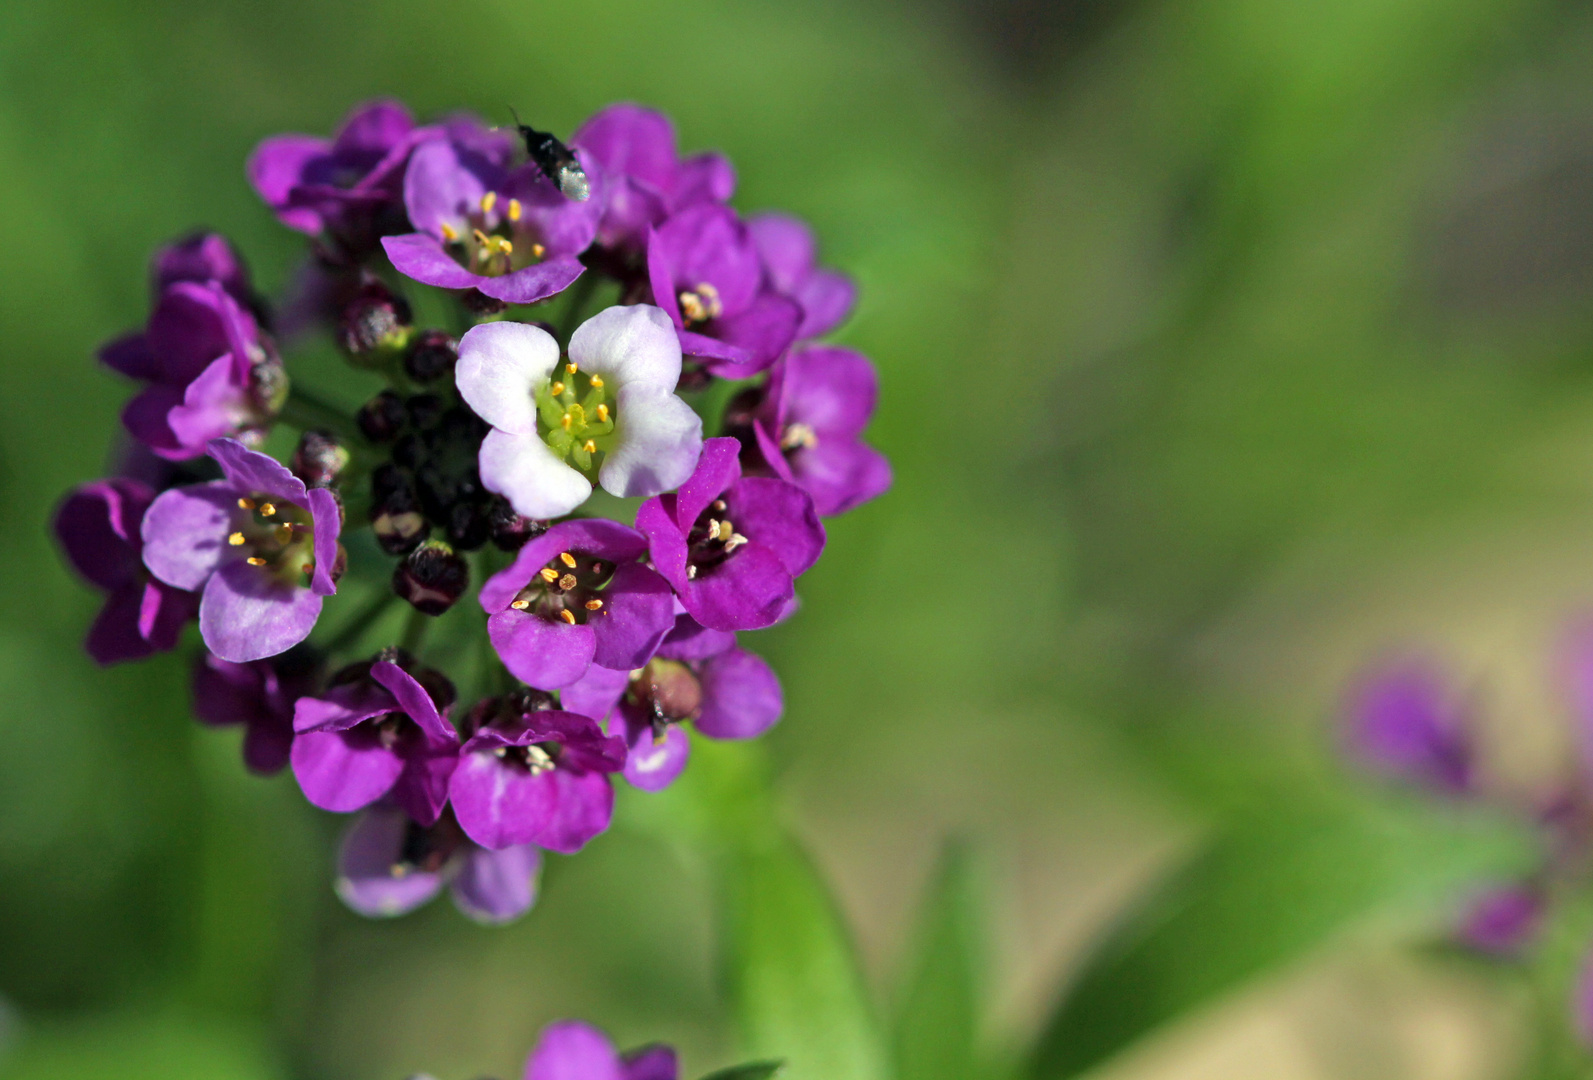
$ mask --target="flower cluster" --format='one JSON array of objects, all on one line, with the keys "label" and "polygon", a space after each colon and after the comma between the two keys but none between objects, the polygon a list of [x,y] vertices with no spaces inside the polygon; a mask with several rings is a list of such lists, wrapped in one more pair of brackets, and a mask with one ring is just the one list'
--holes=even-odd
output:
[{"label": "flower cluster", "polygon": [[[680,1073],[677,1055],[673,1047],[660,1043],[654,1043],[621,1053],[601,1030],[582,1021],[562,1020],[550,1024],[543,1030],[524,1067],[523,1080],[678,1080]],[[779,1073],[781,1062],[759,1061],[732,1067],[715,1073],[703,1080],[767,1080]],[[422,1073],[410,1080],[433,1080]]]},{"label": "flower cluster", "polygon": [[[1479,888],[1468,899],[1452,930],[1457,943],[1479,954],[1508,962],[1526,956],[1540,939],[1550,913],[1593,869],[1593,626],[1570,636],[1562,663],[1562,688],[1576,722],[1580,757],[1566,773],[1524,798],[1487,777],[1477,738],[1478,717],[1473,706],[1457,695],[1442,666],[1427,657],[1408,656],[1388,661],[1367,673],[1351,693],[1346,711],[1346,738],[1350,755],[1368,769],[1448,799],[1489,802],[1522,819],[1541,836],[1542,857],[1533,871],[1518,880],[1497,881]],[[1571,1007],[1574,1029],[1593,1046],[1593,951],[1589,951]]]},{"label": "flower cluster", "polygon": [[[730,204],[736,174],[720,154],[680,155],[667,117],[629,104],[604,109],[563,143],[521,127],[525,142],[462,114],[419,125],[400,104],[360,107],[332,139],[293,135],[265,139],[248,162],[249,179],[279,222],[309,237],[310,257],[282,304],[268,303],[225,238],[202,233],[160,251],[153,262],[154,306],[145,329],[105,345],[102,362],[141,385],[122,415],[130,446],[118,475],[77,488],[60,506],[55,527],[69,562],[108,597],[87,644],[102,664],[173,649],[195,621],[194,708],[203,723],[244,727],[244,760],[259,773],[290,767],[309,802],[334,813],[358,813],[342,844],[338,892],[353,909],[373,916],[404,913],[448,887],[461,910],[486,922],[513,919],[532,905],[543,851],[573,854],[610,825],[614,775],[650,792],[668,786],[687,764],[691,738],[751,739],[780,719],[783,695],[774,671],[737,638],[791,616],[796,582],[825,548],[824,517],[844,513],[888,489],[890,466],[861,436],[875,406],[876,374],[862,354],[818,340],[846,318],[856,297],[846,276],[818,265],[812,232],[788,214],[742,217]],[[374,384],[359,410],[340,410],[290,376],[282,354],[320,331]],[[421,309],[448,312],[447,327],[415,326]],[[342,591],[357,600],[318,629]],[[387,609],[408,604],[401,631]]]}]

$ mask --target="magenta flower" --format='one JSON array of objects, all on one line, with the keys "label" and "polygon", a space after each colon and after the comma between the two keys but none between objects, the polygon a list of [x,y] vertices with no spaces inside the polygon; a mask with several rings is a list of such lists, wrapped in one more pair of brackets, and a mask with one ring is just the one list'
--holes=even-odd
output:
[{"label": "magenta flower", "polygon": [[478,467],[484,487],[507,498],[518,513],[535,520],[563,516],[581,505],[590,494],[592,473],[605,490],[622,497],[650,496],[677,486],[690,475],[701,449],[701,418],[674,392],[681,373],[681,349],[667,317],[656,306],[612,306],[584,322],[570,337],[569,362],[560,369],[558,344],[541,328],[524,323],[500,322],[475,326],[460,341],[455,383],[463,400],[494,429],[481,444]]},{"label": "magenta flower", "polygon": [[1350,702],[1348,737],[1351,751],[1368,766],[1387,775],[1417,782],[1450,794],[1466,794],[1472,789],[1475,751],[1461,711],[1451,701],[1441,677],[1431,665],[1417,659],[1393,662],[1364,679]]},{"label": "magenta flower", "polygon": [[86,650],[102,666],[174,648],[183,625],[197,613],[199,597],[152,577],[143,563],[141,525],[155,494],[137,479],[117,478],[82,485],[65,498],[55,514],[54,529],[67,559],[86,580],[107,593],[106,600],[87,637]]},{"label": "magenta flower", "polygon": [[503,663],[516,678],[540,689],[555,689],[576,682],[591,664],[626,671],[646,663],[674,622],[673,599],[667,581],[637,561],[648,550],[646,540],[634,530],[610,520],[594,518],[562,522],[522,547],[513,563],[484,583],[478,599],[489,615],[488,634]]},{"label": "magenta flower", "polygon": [[805,346],[792,351],[774,367],[752,427],[760,453],[775,475],[802,488],[812,496],[817,511],[824,516],[839,515],[885,492],[892,482],[889,460],[860,439],[874,409],[877,392],[877,375],[866,358],[851,350],[830,346]]},{"label": "magenta flower", "polygon": [[826,534],[809,495],[797,486],[775,478],[742,476],[738,459],[740,444],[735,438],[706,439],[698,468],[677,492],[650,499],[637,511],[636,527],[647,536],[653,565],[674,589],[688,612],[703,626],[724,632],[771,626],[787,613],[794,599],[793,579],[807,570],[822,552]]},{"label": "magenta flower", "polygon": [[403,230],[402,182],[405,164],[417,140],[436,129],[416,128],[407,108],[394,101],[375,101],[354,109],[333,139],[294,134],[271,137],[261,142],[248,161],[247,172],[252,185],[285,226],[313,236],[326,234],[339,241],[355,258],[372,248],[378,235]]},{"label": "magenta flower", "polygon": [[1517,955],[1531,943],[1542,926],[1546,911],[1546,899],[1541,890],[1529,883],[1495,886],[1472,899],[1460,922],[1458,936],[1462,942],[1483,953],[1505,957]]},{"label": "magenta flower", "polygon": [[246,266],[226,238],[215,232],[201,232],[192,234],[160,249],[152,261],[152,275],[155,297],[159,297],[167,287],[178,282],[216,282],[244,309],[254,309],[256,301]]},{"label": "magenta flower", "polygon": [[526,1064],[523,1080],[678,1080],[678,1064],[673,1048],[659,1044],[646,1046],[621,1056],[601,1030],[580,1021],[564,1020],[550,1024],[543,1031]]},{"label": "magenta flower", "polygon": [[229,293],[223,282],[179,280],[164,287],[145,331],[113,341],[101,350],[100,359],[118,372],[150,384],[125,407],[121,418],[129,433],[163,457],[178,461],[202,454],[209,439],[240,434],[251,437],[274,416],[287,389],[280,363],[270,352],[253,318]]},{"label": "magenta flower", "polygon": [[200,630],[207,647],[221,659],[242,663],[275,655],[306,639],[319,616],[323,597],[334,593],[340,558],[341,509],[329,489],[309,489],[283,465],[228,438],[211,441],[208,452],[220,465],[225,479],[168,490],[155,499],[142,521],[143,559],[152,575],[179,589],[202,591],[199,613]]},{"label": "magenta flower", "polygon": [[655,303],[667,313],[678,330],[684,353],[702,358],[711,374],[730,379],[747,378],[767,368],[793,340],[804,315],[798,303],[768,287],[759,252],[747,227],[728,206],[701,203],[679,211],[649,232],[647,252],[648,275]]},{"label": "magenta flower", "polygon": [[370,665],[368,672],[334,684],[323,695],[300,697],[295,708],[291,764],[306,798],[316,806],[339,813],[362,809],[388,796],[420,825],[435,823],[447,798],[449,779],[458,763],[459,743],[457,734],[438,708],[448,706],[452,687],[438,688],[439,701],[415,677],[385,658]]},{"label": "magenta flower", "polygon": [[593,242],[601,209],[602,179],[587,160],[582,162],[594,190],[590,200],[571,201],[531,163],[508,169],[509,143],[457,121],[446,135],[427,139],[414,149],[403,182],[404,201],[414,232],[383,238],[382,243],[396,270],[422,283],[448,289],[473,289],[506,303],[531,304],[561,292],[584,271],[578,256]]},{"label": "magenta flower", "polygon": [[345,834],[339,852],[337,894],[355,912],[370,917],[400,916],[430,900],[447,884],[457,909],[476,921],[491,925],[507,923],[523,915],[535,902],[541,866],[540,849],[528,844],[514,845],[495,851],[480,847],[465,836],[448,810],[430,827],[419,826],[400,808],[383,802],[362,812]]},{"label": "magenta flower", "polygon": [[569,142],[595,160],[609,181],[598,237],[603,246],[636,248],[645,243],[649,227],[662,221],[671,213],[699,203],[723,203],[733,194],[736,180],[732,165],[721,155],[709,152],[680,160],[673,125],[663,113],[630,104],[616,104],[598,112],[578,129]]},{"label": "magenta flower", "polygon": [[293,721],[296,701],[313,690],[320,663],[306,650],[293,650],[280,656],[240,664],[226,661],[206,652],[196,661],[192,679],[192,695],[195,714],[200,721],[211,726],[244,725],[243,756],[248,769],[259,774],[274,774],[287,765],[293,737]]},{"label": "magenta flower", "polygon": [[449,784],[449,797],[461,829],[476,843],[493,850],[529,843],[561,853],[574,853],[607,828],[612,815],[613,793],[608,774],[623,769],[626,749],[621,738],[605,736],[595,720],[571,712],[529,706],[523,697],[487,700],[471,712],[476,727],[461,749],[459,765]]},{"label": "magenta flower", "polygon": [[561,692],[563,706],[602,721],[613,718],[609,728],[622,736],[628,745],[624,777],[640,790],[657,791],[670,785],[685,767],[690,743],[681,725],[689,720],[700,733],[714,739],[746,739],[758,736],[778,722],[783,710],[783,692],[776,676],[765,660],[738,647],[734,634],[705,629],[687,614],[681,614],[651,662],[634,672],[612,671],[593,666],[581,680]]},{"label": "magenta flower", "polygon": [[821,336],[838,326],[849,314],[856,300],[856,288],[850,278],[840,272],[816,266],[816,243],[809,225],[793,215],[765,213],[749,217],[747,226],[761,258],[770,283],[775,290],[797,302],[802,308],[803,316],[796,332],[797,340],[807,340]]}]

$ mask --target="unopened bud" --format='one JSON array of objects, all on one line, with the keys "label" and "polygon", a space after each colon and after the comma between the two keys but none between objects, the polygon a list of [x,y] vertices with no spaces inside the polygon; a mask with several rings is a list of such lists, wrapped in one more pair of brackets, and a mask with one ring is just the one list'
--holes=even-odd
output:
[{"label": "unopened bud", "polygon": [[493,543],[501,550],[509,552],[517,551],[533,538],[547,531],[550,525],[548,521],[528,518],[515,512],[511,504],[501,496],[493,496],[487,512],[487,521]]},{"label": "unopened bud", "polygon": [[429,528],[409,481],[399,469],[389,464],[377,468],[372,476],[372,494],[371,523],[373,532],[382,549],[392,555],[406,554],[426,538]]},{"label": "unopened bud", "polygon": [[429,429],[437,424],[444,412],[444,402],[438,395],[429,393],[410,396],[405,402],[406,411],[410,424],[417,429]]},{"label": "unopened bud", "polygon": [[466,592],[469,581],[468,562],[449,545],[440,541],[428,541],[419,545],[395,569],[392,581],[393,591],[424,614],[432,616],[442,615]]},{"label": "unopened bud", "polygon": [[407,423],[407,412],[402,398],[392,390],[384,390],[364,404],[355,416],[362,434],[373,443],[387,443],[395,439]]},{"label": "unopened bud", "polygon": [[411,333],[411,312],[407,301],[374,276],[366,276],[354,297],[343,307],[336,332],[338,344],[350,357],[362,357],[379,352],[391,352],[406,347]]},{"label": "unopened bud", "polygon": [[349,463],[350,457],[348,450],[329,432],[317,430],[307,430],[302,435],[291,461],[291,469],[308,487],[329,487]]},{"label": "unopened bud", "polygon": [[694,717],[702,705],[702,692],[699,680],[689,667],[680,662],[655,658],[647,664],[639,676],[631,682],[629,692],[636,703],[648,711],[655,720],[676,721]]},{"label": "unopened bud", "polygon": [[478,315],[487,315],[496,314],[505,310],[509,306],[507,302],[488,296],[477,289],[471,287],[460,294],[460,303],[469,311]]},{"label": "unopened bud", "polygon": [[406,374],[416,382],[424,384],[451,377],[458,358],[457,339],[441,331],[428,329],[415,337],[405,358],[404,367]]}]

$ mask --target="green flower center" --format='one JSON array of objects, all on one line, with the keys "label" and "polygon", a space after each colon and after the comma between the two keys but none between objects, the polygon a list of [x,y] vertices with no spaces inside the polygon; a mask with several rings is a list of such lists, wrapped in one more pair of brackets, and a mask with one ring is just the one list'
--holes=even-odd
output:
[{"label": "green flower center", "polygon": [[566,460],[582,471],[591,471],[600,461],[602,455],[614,449],[618,442],[616,409],[611,402],[608,388],[601,376],[580,371],[575,363],[569,362],[547,383],[537,390],[535,397],[543,440],[560,459]]},{"label": "green flower center", "polygon": [[226,539],[230,547],[241,550],[249,564],[289,585],[302,584],[314,571],[313,522],[309,513],[296,505],[278,503],[261,494],[237,498],[239,514],[235,515],[235,529]]}]

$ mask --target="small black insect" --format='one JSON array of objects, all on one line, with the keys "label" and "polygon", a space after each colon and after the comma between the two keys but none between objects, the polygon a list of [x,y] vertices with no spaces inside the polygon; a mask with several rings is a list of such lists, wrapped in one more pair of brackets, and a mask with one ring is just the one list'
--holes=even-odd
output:
[{"label": "small black insect", "polygon": [[524,142],[527,154],[549,180],[553,182],[567,198],[577,201],[585,201],[591,196],[588,179],[581,165],[569,148],[550,133],[539,131],[521,122],[516,112],[511,108],[517,128]]}]

